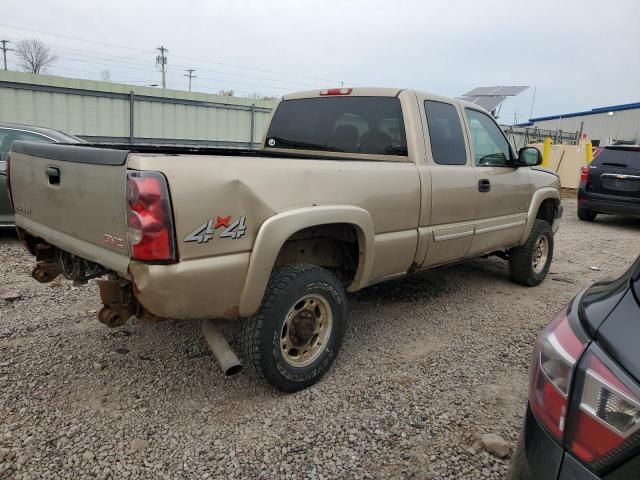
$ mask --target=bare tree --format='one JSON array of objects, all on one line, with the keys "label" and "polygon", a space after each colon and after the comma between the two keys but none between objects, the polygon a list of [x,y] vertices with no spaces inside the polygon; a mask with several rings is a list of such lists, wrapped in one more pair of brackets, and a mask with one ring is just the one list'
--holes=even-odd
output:
[{"label": "bare tree", "polygon": [[49,47],[37,39],[24,39],[15,43],[15,53],[19,59],[19,66],[25,71],[37,74],[45,70],[51,64],[57,60],[57,56],[52,53]]},{"label": "bare tree", "polygon": [[101,80],[105,82],[111,82],[110,71],[109,69],[102,69],[100,73]]},{"label": "bare tree", "polygon": [[221,89],[220,91],[219,89],[218,95],[225,96],[234,96],[234,91],[231,89]]}]

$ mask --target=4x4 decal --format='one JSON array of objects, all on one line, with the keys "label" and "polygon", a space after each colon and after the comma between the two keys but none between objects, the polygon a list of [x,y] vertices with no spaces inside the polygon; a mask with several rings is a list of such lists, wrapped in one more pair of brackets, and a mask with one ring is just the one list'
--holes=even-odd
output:
[{"label": "4x4 decal", "polygon": [[232,216],[221,217],[217,216],[216,219],[210,219],[206,221],[184,238],[184,242],[189,242],[206,243],[213,239],[216,229],[223,228],[219,238],[225,238],[238,239],[245,235],[246,231],[246,216],[242,216],[232,222]]}]

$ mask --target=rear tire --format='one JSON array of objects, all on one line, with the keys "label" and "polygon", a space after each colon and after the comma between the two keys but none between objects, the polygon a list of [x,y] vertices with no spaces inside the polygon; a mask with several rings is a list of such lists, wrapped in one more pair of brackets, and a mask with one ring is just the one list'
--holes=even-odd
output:
[{"label": "rear tire", "polygon": [[592,210],[587,209],[583,208],[578,208],[577,213],[579,219],[583,221],[593,222],[595,219],[597,215],[597,213]]},{"label": "rear tire", "polygon": [[329,369],[341,347],[346,325],[347,301],[343,286],[331,272],[317,266],[306,264],[296,264],[276,269],[271,275],[263,301],[256,315],[243,322],[241,336],[242,349],[248,369],[253,370],[260,380],[264,380],[281,391],[292,392],[303,389],[317,382]]},{"label": "rear tire", "polygon": [[509,259],[510,278],[513,282],[527,286],[537,286],[546,278],[553,257],[554,243],[554,239],[551,226],[547,221],[540,219],[536,219],[525,245],[514,248]]}]

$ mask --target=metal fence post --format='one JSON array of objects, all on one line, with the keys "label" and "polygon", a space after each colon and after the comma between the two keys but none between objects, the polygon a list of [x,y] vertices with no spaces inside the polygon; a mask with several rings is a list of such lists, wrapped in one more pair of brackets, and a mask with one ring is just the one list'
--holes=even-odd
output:
[{"label": "metal fence post", "polygon": [[250,131],[250,150],[253,150],[254,146],[255,123],[255,104],[251,104],[251,110]]},{"label": "metal fence post", "polygon": [[134,91],[130,91],[129,94],[130,119],[129,130],[129,143],[132,144],[134,143]]}]

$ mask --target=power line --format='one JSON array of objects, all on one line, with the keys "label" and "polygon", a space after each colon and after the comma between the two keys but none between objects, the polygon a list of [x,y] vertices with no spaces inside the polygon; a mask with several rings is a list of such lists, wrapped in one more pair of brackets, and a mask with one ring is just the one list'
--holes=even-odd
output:
[{"label": "power line", "polygon": [[188,91],[191,92],[192,79],[195,78],[197,78],[197,76],[193,75],[194,69],[187,69],[186,71],[189,73],[183,75],[189,78],[189,82]]},{"label": "power line", "polygon": [[[205,69],[199,68],[198,71],[208,72],[217,74],[234,76],[274,82],[281,84],[288,84],[298,86],[309,86],[315,88],[321,87],[316,83],[312,84],[298,81],[292,81],[275,78],[257,76],[253,75],[234,72],[228,72],[217,70]],[[97,53],[86,50],[83,50],[51,44],[53,46],[63,50],[68,50],[77,52],[81,52],[86,56],[98,58],[104,61],[103,56],[111,57],[120,61],[129,62],[137,64],[147,64],[147,62],[140,60],[136,60],[119,56]],[[173,64],[174,66],[188,70],[187,65]],[[137,68],[135,67],[127,67],[128,68]]]},{"label": "power line", "polygon": [[188,60],[196,61],[218,65],[255,71],[274,74],[279,75],[295,77],[321,81],[325,82],[338,83],[334,80],[297,74],[288,73],[264,69],[257,68],[225,63],[213,61],[178,55],[173,55],[177,58],[180,58]]},{"label": "power line", "polygon": [[[85,63],[107,67],[111,67],[116,66],[125,70],[135,70],[149,73],[153,73],[155,71],[150,68],[144,68],[140,66],[126,65],[122,65],[115,61],[103,59],[101,60],[85,59],[64,56],[64,61],[73,62]],[[286,91],[291,91],[291,87],[287,87],[270,84],[263,84],[241,81],[233,79],[227,79],[198,76],[202,80],[209,80],[217,82],[223,82],[229,84],[238,84],[260,88],[265,88]],[[175,72],[167,71],[166,76],[177,76],[181,74]],[[232,74],[225,72],[216,72],[225,75],[232,75]],[[281,82],[274,79],[267,79],[268,81],[277,82]],[[61,68],[55,66],[52,68]],[[284,82],[287,83],[294,83],[292,82]]]},{"label": "power line", "polygon": [[[220,62],[179,55],[174,55],[175,57],[195,61],[235,68],[255,71],[290,77],[304,78],[318,81],[334,83],[339,83],[339,81],[323,78],[278,71],[258,68]],[[0,23],[2,27],[38,33],[58,37],[65,38],[117,48],[127,49],[142,53],[150,51],[128,46],[113,44],[72,36],[60,34],[10,25]],[[352,82],[346,82],[354,85],[356,85]]]},{"label": "power line", "polygon": [[[211,82],[220,86],[209,88],[199,84],[198,89],[203,90],[211,90],[216,91],[222,89],[227,89],[231,88],[238,93],[250,95],[259,91],[262,93],[272,93],[274,90],[282,92],[287,92],[291,91],[292,87],[272,84],[256,83],[226,78],[220,78],[204,76],[198,76],[199,80]],[[150,74],[158,72],[152,68],[146,68],[136,65],[121,64],[119,60],[114,60],[101,58],[96,54],[81,54],[91,58],[79,58],[75,56],[69,56],[65,54],[59,59],[65,62],[78,63],[99,67],[116,68],[122,71],[119,75],[135,72],[140,72]],[[99,79],[99,70],[91,71],[63,65],[54,65],[50,67],[53,72],[58,71],[69,71],[87,74],[89,79]],[[176,82],[180,73],[166,71],[167,88],[168,87],[170,78],[174,78]],[[237,84],[255,88],[256,90],[250,91],[236,88]],[[225,72],[217,72],[224,75],[233,75],[233,74]],[[267,79],[272,82],[280,82],[279,80],[273,79]],[[147,80],[143,82],[151,84],[156,82]],[[295,83],[285,81],[284,83],[294,84]],[[95,60],[90,57],[98,57]]]},{"label": "power line", "polygon": [[[84,53],[74,53],[73,56],[65,56],[64,60],[75,62],[90,63],[94,63],[98,65],[110,66],[115,65],[121,68],[124,68],[148,72],[152,72],[152,69],[140,67],[148,63],[141,60],[136,60],[130,59],[122,60],[121,57],[112,57],[118,60],[103,59],[101,54],[91,53],[85,50],[81,50],[64,47],[57,47],[62,50],[70,50]],[[268,82],[274,82],[281,85],[293,85],[297,88],[304,87],[320,88],[320,85],[296,81],[283,80],[275,78],[262,77],[238,73],[207,69],[198,69],[198,71],[210,72],[216,74],[253,79],[264,80]],[[234,80],[236,79],[214,79],[221,81],[241,83],[255,86],[271,88],[276,88],[284,90],[291,90],[291,87],[283,88],[273,85],[269,85],[250,83]],[[187,65],[173,64],[177,67],[187,70]],[[80,55],[88,58],[79,58],[75,55]],[[166,75],[173,75],[168,70]],[[135,65],[126,64],[128,61]]]},{"label": "power line", "polygon": [[20,30],[43,34],[53,36],[75,40],[83,41],[88,43],[92,43],[100,45],[126,49],[131,50],[142,52],[149,52],[144,50],[132,47],[112,44],[87,39],[78,37],[61,34],[54,33],[33,29],[4,24],[0,24],[2,27]]},{"label": "power line", "polygon": [[156,65],[160,66],[162,74],[162,88],[165,89],[166,87],[166,72],[167,58],[166,53],[168,53],[168,49],[162,46],[156,48],[160,53],[156,58]]},{"label": "power line", "polygon": [[129,55],[115,55],[99,52],[89,50],[79,49],[71,47],[54,44],[49,42],[48,45],[54,47],[58,49],[67,50],[79,53],[96,57],[110,57],[117,60],[127,62],[147,63],[149,62],[137,59],[130,58],[131,57],[155,52],[155,49],[151,49],[139,52],[134,53]]},{"label": "power line", "polygon": [[[85,39],[83,38],[2,24],[0,26],[35,32],[62,38],[68,38],[94,44],[118,48],[123,48],[134,51],[135,53],[122,56],[103,53],[96,53],[91,51],[57,45],[59,49],[80,52],[86,59],[70,58],[65,55],[65,60],[73,62],[90,63],[107,67],[148,72],[153,72],[153,69],[143,68],[136,65],[145,65],[145,61],[129,58],[132,56],[136,56],[148,53],[154,50],[147,50]],[[279,85],[292,85],[299,89],[306,87],[319,88],[325,85],[321,85],[275,78],[265,77],[237,72],[230,72],[200,68],[199,71],[209,72],[220,75],[234,77],[241,77],[266,81],[269,84],[238,81],[234,78],[218,78],[197,76],[202,80],[207,80],[228,85],[224,88],[237,84],[247,85],[261,89],[271,90],[290,91],[293,87],[285,87]],[[226,66],[233,68],[243,68],[258,71],[264,71],[274,75],[316,79],[312,77],[228,64],[206,60],[196,60],[198,61]],[[97,72],[53,66],[53,69],[70,70],[87,73],[97,77]],[[165,63],[164,74],[166,88],[168,80],[165,75],[180,75],[167,71]],[[199,86],[198,89],[213,90],[218,89]],[[97,58],[97,60],[87,60],[87,58]],[[183,65],[175,65],[179,67],[188,68]],[[244,90],[234,89],[240,93]],[[250,92],[244,91],[248,95]],[[109,59],[103,57],[110,57]]]}]

